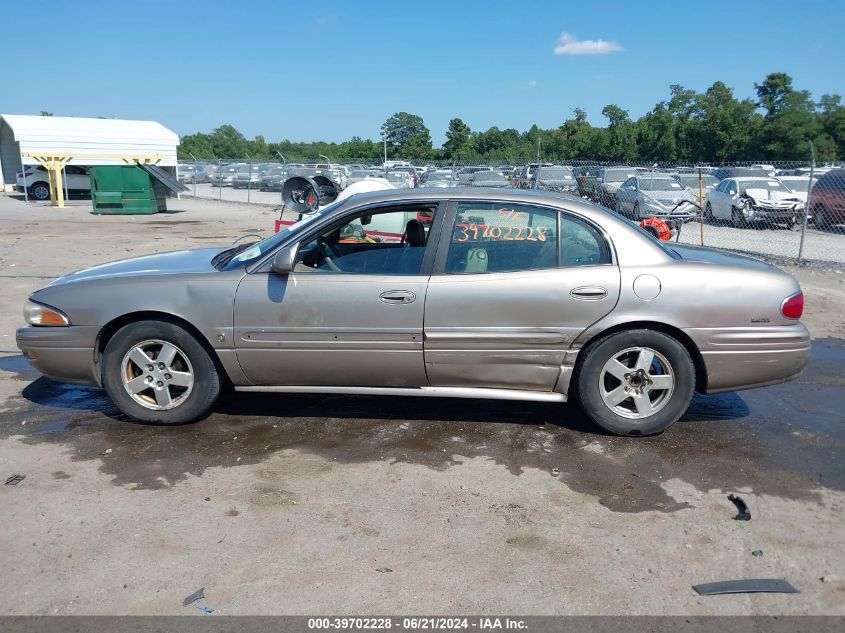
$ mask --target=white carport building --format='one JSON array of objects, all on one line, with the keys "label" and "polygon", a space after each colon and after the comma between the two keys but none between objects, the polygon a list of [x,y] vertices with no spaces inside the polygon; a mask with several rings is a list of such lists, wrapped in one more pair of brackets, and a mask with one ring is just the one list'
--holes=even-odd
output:
[{"label": "white carport building", "polygon": [[0,191],[15,187],[17,173],[22,171],[23,166],[44,163],[33,157],[61,157],[61,165],[104,165],[123,164],[139,159],[146,159],[176,175],[178,135],[155,121],[0,114]]}]

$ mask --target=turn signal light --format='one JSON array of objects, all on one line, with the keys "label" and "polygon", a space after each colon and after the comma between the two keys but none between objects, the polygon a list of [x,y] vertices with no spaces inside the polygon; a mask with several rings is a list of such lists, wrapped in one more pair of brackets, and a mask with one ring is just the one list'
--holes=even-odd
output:
[{"label": "turn signal light", "polygon": [[781,306],[781,312],[784,317],[791,319],[798,319],[803,315],[804,299],[803,292],[799,292],[785,299]]},{"label": "turn signal light", "polygon": [[42,326],[66,326],[70,325],[68,318],[58,310],[29,300],[25,305],[24,310],[24,317],[26,322],[31,325]]}]

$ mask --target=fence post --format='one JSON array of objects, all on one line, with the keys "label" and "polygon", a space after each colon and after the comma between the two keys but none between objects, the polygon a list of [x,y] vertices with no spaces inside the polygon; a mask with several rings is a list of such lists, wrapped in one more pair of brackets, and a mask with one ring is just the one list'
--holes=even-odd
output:
[{"label": "fence post", "polygon": [[810,201],[810,194],[813,182],[815,165],[815,155],[813,141],[809,141],[811,153],[811,161],[809,181],[807,187],[807,202],[805,203],[803,219],[801,227],[801,232],[798,255],[798,265],[801,266],[802,264],[805,235],[808,218]]},{"label": "fence post", "polygon": [[704,207],[703,184],[702,170],[700,166],[698,170],[699,182],[699,202],[700,224],[700,245],[704,247],[704,226],[705,220]]},{"label": "fence post", "polygon": [[250,159],[249,162],[249,176],[248,180],[247,199],[247,203],[251,202],[250,201],[251,184],[252,166],[252,159]]},{"label": "fence post", "polygon": [[218,199],[222,202],[222,190],[223,184],[222,180],[223,176],[222,171],[222,159],[218,157],[218,169],[217,173],[218,179]]}]

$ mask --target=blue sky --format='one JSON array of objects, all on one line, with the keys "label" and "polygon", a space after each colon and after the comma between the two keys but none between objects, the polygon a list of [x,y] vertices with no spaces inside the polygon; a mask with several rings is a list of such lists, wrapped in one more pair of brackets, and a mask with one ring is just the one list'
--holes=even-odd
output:
[{"label": "blue sky", "polygon": [[[637,118],[667,96],[670,83],[702,90],[718,79],[730,85],[740,97],[753,96],[753,84],[775,70],[790,73],[797,88],[810,90],[816,99],[823,93],[845,93],[845,45],[842,33],[845,5],[841,0],[665,2],[567,2],[424,1],[408,2],[297,2],[252,0],[243,2],[41,0],[37,5],[1,0],[0,15],[5,25],[0,46],[6,76],[0,86],[0,112],[25,114],[48,110],[58,115],[95,116],[157,120],[183,135],[231,123],[249,137],[262,133],[267,140],[344,140],[356,135],[377,140],[381,123],[396,110],[421,114],[439,146],[451,117],[460,116],[474,129],[560,125],[576,106],[586,110],[592,124],[605,125],[602,106],[615,102]],[[55,66],[48,54],[33,62],[44,51],[58,52]]]}]

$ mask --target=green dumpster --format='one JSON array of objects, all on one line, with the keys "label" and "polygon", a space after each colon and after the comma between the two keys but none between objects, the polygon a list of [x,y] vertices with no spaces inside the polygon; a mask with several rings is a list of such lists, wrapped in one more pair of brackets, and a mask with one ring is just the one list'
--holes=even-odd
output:
[{"label": "green dumpster", "polygon": [[167,210],[167,190],[177,193],[187,191],[187,187],[177,182],[164,170],[153,165],[137,164],[133,165],[93,166],[89,168],[93,209],[94,214],[152,214]]}]

